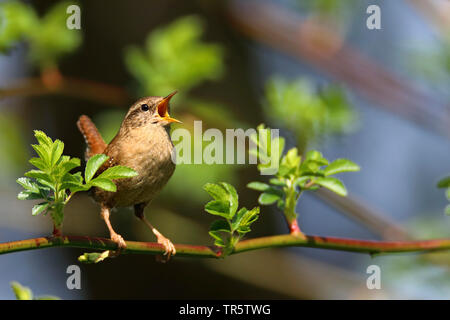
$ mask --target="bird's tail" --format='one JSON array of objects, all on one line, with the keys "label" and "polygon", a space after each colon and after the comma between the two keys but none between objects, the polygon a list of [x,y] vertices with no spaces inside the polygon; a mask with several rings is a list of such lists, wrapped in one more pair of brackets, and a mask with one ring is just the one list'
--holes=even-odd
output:
[{"label": "bird's tail", "polygon": [[78,121],[77,120],[77,125],[80,131],[83,135],[87,144],[87,148],[85,156],[87,160],[94,155],[103,153],[107,146],[97,128],[90,118],[85,115],[81,115]]}]

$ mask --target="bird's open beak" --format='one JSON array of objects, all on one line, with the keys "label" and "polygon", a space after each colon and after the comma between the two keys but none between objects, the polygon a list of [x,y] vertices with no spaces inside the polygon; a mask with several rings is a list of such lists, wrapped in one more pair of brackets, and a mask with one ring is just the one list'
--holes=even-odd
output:
[{"label": "bird's open beak", "polygon": [[174,91],[164,98],[158,105],[158,113],[160,117],[164,120],[170,122],[168,123],[175,122],[180,123],[182,122],[174,118],[171,118],[168,112],[169,102],[172,97],[178,92],[176,91]]}]

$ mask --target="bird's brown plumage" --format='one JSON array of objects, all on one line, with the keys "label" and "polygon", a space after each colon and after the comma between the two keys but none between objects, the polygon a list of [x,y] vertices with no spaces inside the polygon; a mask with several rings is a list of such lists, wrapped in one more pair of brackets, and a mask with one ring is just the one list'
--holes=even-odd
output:
[{"label": "bird's brown plumage", "polygon": [[[171,177],[175,169],[172,154],[174,148],[168,130],[164,127],[173,122],[178,121],[168,116],[169,102],[174,93],[166,97],[149,97],[141,99],[131,106],[121,125],[117,134],[108,145],[104,141],[94,123],[86,116],[82,114],[77,123],[78,127],[85,138],[87,145],[86,158],[102,153],[110,157],[98,171],[97,175],[110,167],[118,165],[126,166],[135,170],[139,175],[130,178],[114,180],[117,187],[117,192],[109,192],[99,188],[93,188],[91,193],[96,201],[102,205],[102,214],[110,230],[112,239],[116,239],[120,245],[125,246],[122,238],[114,232],[109,221],[109,210],[114,207],[135,206],[135,214],[150,226],[143,215],[143,210],[147,204],[151,202]],[[169,240],[163,237],[157,230],[152,227],[152,231],[157,235],[158,241],[164,245],[167,251],[175,253],[175,249]]]}]

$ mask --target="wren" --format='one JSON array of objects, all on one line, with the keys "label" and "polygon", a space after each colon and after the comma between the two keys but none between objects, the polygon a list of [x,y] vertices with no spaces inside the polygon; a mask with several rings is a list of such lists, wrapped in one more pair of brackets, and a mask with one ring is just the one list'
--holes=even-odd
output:
[{"label": "wren", "polygon": [[168,259],[176,253],[175,247],[170,240],[162,235],[146,218],[144,214],[144,208],[150,203],[169,180],[175,169],[175,165],[171,158],[174,147],[169,134],[169,125],[174,122],[181,122],[169,116],[169,101],[177,93],[174,92],[165,97],[152,96],[143,98],[134,103],[129,109],[123,121],[117,134],[109,144],[105,143],[101,135],[90,118],[85,115],[80,116],[77,125],[87,142],[86,160],[97,154],[106,154],[109,158],[97,172],[96,176],[111,166],[120,165],[130,167],[138,173],[136,177],[114,180],[117,187],[117,192],[110,192],[94,187],[91,194],[96,202],[101,204],[101,215],[109,230],[111,239],[118,244],[119,251],[127,247],[123,238],[115,232],[110,222],[110,213],[112,208],[134,206],[134,214],[149,227],[157,238],[157,242],[163,246]]}]

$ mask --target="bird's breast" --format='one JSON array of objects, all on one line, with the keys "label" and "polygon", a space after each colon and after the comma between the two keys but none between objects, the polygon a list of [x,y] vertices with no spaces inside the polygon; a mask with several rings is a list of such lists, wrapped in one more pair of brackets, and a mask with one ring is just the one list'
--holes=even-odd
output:
[{"label": "bird's breast", "polygon": [[149,130],[145,128],[139,129],[135,129],[124,138],[117,147],[119,155],[114,156],[118,159],[118,164],[133,168],[139,175],[128,179],[116,180],[117,192],[113,194],[112,201],[114,206],[128,206],[144,202],[148,202],[152,200],[167,182],[172,175],[175,169],[175,165],[172,159],[172,154],[174,147],[166,130],[159,126],[157,129]]}]

